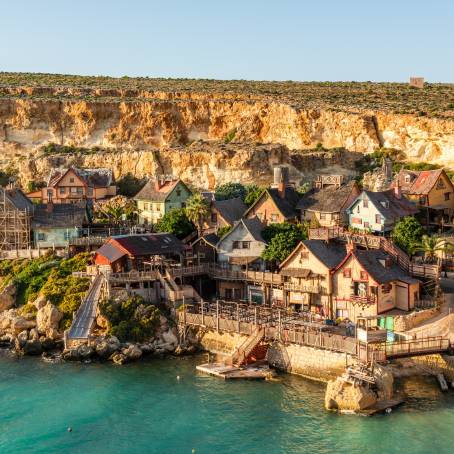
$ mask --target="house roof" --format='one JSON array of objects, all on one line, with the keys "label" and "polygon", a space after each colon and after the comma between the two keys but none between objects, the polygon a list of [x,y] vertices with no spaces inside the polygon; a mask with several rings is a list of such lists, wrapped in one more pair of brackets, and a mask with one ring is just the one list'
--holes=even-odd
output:
[{"label": "house roof", "polygon": [[356,184],[356,181],[350,181],[340,187],[331,186],[327,186],[323,188],[314,188],[305,193],[297,205],[296,208],[300,210],[305,210],[329,213],[339,213],[346,203]]},{"label": "house roof", "polygon": [[376,192],[363,190],[362,192],[349,207],[350,208],[365,194],[370,201],[385,218],[387,220],[392,222],[405,216],[417,214],[418,210],[415,205],[403,196],[399,198],[395,196],[394,190],[391,189],[386,191]]},{"label": "house roof", "polygon": [[114,183],[114,177],[111,169],[105,168],[100,168],[82,169],[74,167],[66,168],[53,169],[48,180],[48,187],[55,187],[61,179],[71,170],[89,187],[97,188],[108,187]]},{"label": "house roof", "polygon": [[162,185],[157,188],[155,180],[149,180],[141,190],[134,197],[135,200],[145,200],[162,202],[165,201],[170,194],[180,182],[182,184],[186,187],[186,185],[179,179],[169,180],[164,181]]},{"label": "house roof", "polygon": [[247,209],[247,207],[239,196],[238,198],[216,201],[213,202],[214,209],[218,211],[222,218],[231,225],[236,221],[240,219]]},{"label": "house roof", "polygon": [[211,246],[215,248],[220,239],[220,238],[217,234],[213,233],[209,233],[196,239],[192,244],[193,247],[196,243],[197,243],[203,240],[204,241]]},{"label": "house roof", "polygon": [[411,277],[403,270],[391,260],[391,264],[387,267],[385,266],[384,261],[391,258],[388,254],[380,250],[372,249],[374,250],[355,250],[352,254],[368,274],[379,284],[387,283],[398,280],[408,283],[418,283],[419,281]]},{"label": "house roof", "polygon": [[48,211],[48,206],[44,204],[35,205],[32,221],[32,228],[36,229],[43,228],[49,229],[56,228],[67,228],[69,229],[77,227],[82,227],[87,221],[87,211],[85,205],[69,204],[54,204],[52,207],[52,211]]},{"label": "house roof", "polygon": [[285,188],[285,192],[284,197],[281,197],[277,188],[269,188],[265,190],[262,194],[256,201],[245,213],[246,216],[253,208],[255,206],[267,195],[272,199],[278,209],[285,219],[291,219],[297,216],[296,207],[300,199],[299,194],[293,187],[289,186]]},{"label": "house roof", "polygon": [[401,169],[394,179],[393,185],[399,184],[403,193],[405,194],[426,195],[430,192],[440,177],[445,171],[441,169],[420,171],[416,171],[404,169]]},{"label": "house roof", "polygon": [[344,243],[332,242],[326,242],[323,240],[305,240],[302,242],[304,246],[322,262],[327,268],[332,269],[336,268],[342,261],[346,255],[346,247]]},{"label": "house roof", "polygon": [[32,211],[33,207],[33,204],[21,190],[17,188],[13,188],[11,189],[0,187],[0,198],[6,197],[4,198],[11,203],[16,209],[21,210],[25,210]]},{"label": "house roof", "polygon": [[221,238],[219,240],[216,246],[217,246],[226,238],[230,235],[242,224],[248,232],[249,232],[254,239],[259,242],[266,243],[262,236],[261,232],[264,230],[264,226],[259,219],[255,216],[255,217],[250,219],[246,218],[242,218],[234,224],[232,228]]},{"label": "house roof", "polygon": [[114,243],[107,242],[98,249],[95,253],[96,256],[100,255],[104,257],[111,263],[112,263],[118,260],[122,257],[127,255],[126,251],[120,248]]},{"label": "house roof", "polygon": [[131,256],[135,257],[166,254],[173,253],[182,253],[185,245],[173,235],[168,233],[154,233],[152,234],[120,235],[112,237],[109,241],[111,244],[119,246]]}]

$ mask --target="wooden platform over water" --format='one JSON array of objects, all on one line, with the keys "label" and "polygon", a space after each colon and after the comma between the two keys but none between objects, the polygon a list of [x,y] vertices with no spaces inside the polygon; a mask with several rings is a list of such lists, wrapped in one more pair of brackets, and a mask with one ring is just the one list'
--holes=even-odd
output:
[{"label": "wooden platform over water", "polygon": [[264,380],[273,376],[274,376],[274,372],[266,365],[254,365],[254,364],[242,367],[228,366],[222,363],[208,363],[196,366],[196,369],[201,372],[227,380],[228,379],[239,379],[260,380]]}]

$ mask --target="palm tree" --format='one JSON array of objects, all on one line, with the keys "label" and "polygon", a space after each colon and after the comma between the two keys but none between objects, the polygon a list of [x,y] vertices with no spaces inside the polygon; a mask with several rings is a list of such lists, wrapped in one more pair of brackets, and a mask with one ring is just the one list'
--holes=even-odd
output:
[{"label": "palm tree", "polygon": [[419,252],[424,252],[424,258],[426,262],[433,262],[437,256],[437,252],[447,253],[453,250],[453,246],[445,241],[447,240],[440,237],[434,236],[423,235],[420,243],[416,244],[412,249],[412,253]]},{"label": "palm tree", "polygon": [[202,194],[196,193],[189,198],[186,203],[185,213],[189,220],[194,223],[197,227],[198,233],[200,237],[202,229],[204,219],[207,215],[209,211],[208,201],[204,198]]}]

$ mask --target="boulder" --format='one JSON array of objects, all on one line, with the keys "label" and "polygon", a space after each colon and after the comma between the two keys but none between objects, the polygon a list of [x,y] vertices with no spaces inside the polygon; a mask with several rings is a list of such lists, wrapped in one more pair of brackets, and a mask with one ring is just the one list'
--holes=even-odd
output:
[{"label": "boulder", "polygon": [[94,354],[94,348],[91,346],[84,344],[82,344],[77,348],[80,359],[83,360],[91,358]]},{"label": "boulder", "polygon": [[139,359],[142,355],[142,350],[136,345],[132,344],[122,350],[123,355],[127,356],[128,361],[134,361]]},{"label": "boulder", "polygon": [[116,352],[118,353],[114,353],[111,357],[111,359],[115,364],[119,365],[122,365],[126,363],[127,361],[127,356],[120,352]]},{"label": "boulder", "polygon": [[39,295],[32,303],[38,310],[45,306],[47,303],[48,302],[46,297],[42,295]]},{"label": "boulder", "polygon": [[20,316],[12,319],[10,327],[11,332],[16,335],[20,333],[22,331],[30,329],[35,327],[37,323],[33,320],[28,320],[25,318]]},{"label": "boulder", "polygon": [[58,340],[62,338],[62,335],[57,329],[53,328],[48,328],[45,333],[45,337],[52,340]]},{"label": "boulder", "polygon": [[59,324],[63,316],[63,314],[54,305],[47,301],[47,304],[39,309],[37,313],[36,318],[37,327],[39,331],[44,333],[51,328],[58,329]]},{"label": "boulder", "polygon": [[178,339],[176,335],[170,329],[167,331],[163,331],[161,334],[161,336],[164,342],[168,344],[173,344],[174,346],[178,345]]},{"label": "boulder", "polygon": [[[29,335],[27,330],[22,330],[17,336],[18,341],[23,345],[29,339]],[[39,340],[39,337],[38,338]]]},{"label": "boulder", "polygon": [[13,309],[10,309],[10,310],[0,313],[0,331],[4,332],[5,331],[9,329],[10,329],[12,321],[17,315],[17,311]]},{"label": "boulder", "polygon": [[67,361],[79,361],[80,359],[80,355],[78,349],[79,348],[70,348],[72,349],[65,350],[62,355],[63,359]]},{"label": "boulder", "polygon": [[51,351],[56,349],[57,347],[57,345],[54,339],[46,337],[45,338],[41,340],[41,344],[44,351]]},{"label": "boulder", "polygon": [[[114,353],[119,349],[121,343],[112,341],[110,340],[112,339],[108,338],[106,339],[101,339],[96,343],[95,348],[96,353],[99,357],[103,359],[107,359]],[[115,338],[117,341],[119,340]]]},{"label": "boulder", "polygon": [[30,340],[39,340],[40,337],[39,334],[38,330],[35,328],[34,328],[30,330],[29,336]]},{"label": "boulder", "polygon": [[378,365],[375,365],[373,374],[376,382],[377,393],[379,400],[388,400],[393,397],[394,385],[394,378],[392,372],[386,367]]},{"label": "boulder", "polygon": [[41,355],[42,353],[42,346],[40,341],[38,340],[27,340],[23,348],[23,351],[25,355]]},{"label": "boulder", "polygon": [[153,345],[150,343],[145,343],[140,345],[140,349],[141,349],[143,354],[152,354],[154,351],[155,350]]},{"label": "boulder", "polygon": [[325,395],[325,407],[329,410],[341,410],[358,411],[363,410],[372,406],[377,402],[377,397],[375,393],[369,389],[363,386],[357,386],[346,382],[341,378],[339,377],[335,380],[329,381],[327,387]]},{"label": "boulder", "polygon": [[8,284],[0,293],[0,312],[7,310],[11,308],[12,308],[15,303],[16,295],[17,290],[15,285],[13,284]]}]

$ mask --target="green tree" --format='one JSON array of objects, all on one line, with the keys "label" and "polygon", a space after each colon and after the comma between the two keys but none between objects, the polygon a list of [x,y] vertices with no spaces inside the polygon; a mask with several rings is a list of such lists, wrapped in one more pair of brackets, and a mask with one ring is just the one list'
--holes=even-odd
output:
[{"label": "green tree", "polygon": [[224,226],[219,228],[217,232],[218,237],[221,238],[227,234],[232,228],[231,226],[227,225]]},{"label": "green tree", "polygon": [[261,195],[263,193],[264,189],[255,184],[249,184],[245,186],[245,190],[244,203],[249,206],[252,206]]},{"label": "green tree", "polygon": [[269,261],[274,261],[283,262],[293,250],[299,242],[307,238],[306,227],[301,224],[282,223],[280,224],[272,224],[266,227],[262,233],[262,236],[268,244],[262,254],[262,259]]},{"label": "green tree", "polygon": [[398,221],[394,227],[391,236],[392,239],[396,245],[411,255],[413,249],[421,240],[424,233],[424,229],[420,223],[415,217],[411,216],[407,216]]},{"label": "green tree", "polygon": [[412,249],[412,253],[420,252],[424,252],[424,258],[426,262],[432,262],[436,261],[438,251],[439,252],[444,253],[449,252],[453,250],[453,246],[446,242],[446,240],[440,237],[434,236],[423,235],[420,242],[413,245]]},{"label": "green tree", "polygon": [[209,211],[209,206],[208,202],[201,193],[196,193],[191,196],[186,202],[185,212],[187,217],[193,224],[197,226],[198,233],[200,237],[202,231],[204,218],[206,217]]},{"label": "green tree", "polygon": [[215,196],[216,200],[225,200],[240,197],[244,200],[246,194],[246,190],[245,186],[240,183],[229,182],[219,186],[215,187]]},{"label": "green tree", "polygon": [[186,214],[185,209],[181,208],[173,208],[166,213],[156,225],[156,230],[159,232],[164,232],[171,233],[175,235],[179,238],[183,238],[187,236],[194,231],[194,225],[191,223]]},{"label": "green tree", "polygon": [[142,189],[146,182],[146,179],[142,178],[136,178],[132,173],[128,173],[117,181],[118,193],[127,197],[131,197],[135,195]]}]

